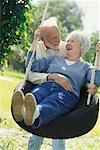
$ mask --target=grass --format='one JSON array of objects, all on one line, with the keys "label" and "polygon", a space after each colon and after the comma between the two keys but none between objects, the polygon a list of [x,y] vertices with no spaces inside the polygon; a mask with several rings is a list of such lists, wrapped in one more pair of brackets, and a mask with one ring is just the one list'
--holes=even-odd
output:
[{"label": "grass", "polygon": [[1,111],[0,117],[4,119],[1,120],[5,120],[2,122],[7,122],[4,124],[8,126],[6,127],[12,127],[10,126],[15,124],[14,123],[12,120],[11,111],[11,99],[13,92],[14,89],[17,84],[24,78],[24,74],[20,73],[18,73],[15,71],[10,71],[8,70],[7,72],[7,70],[3,72],[3,76],[0,77],[4,79],[2,80],[0,80],[0,113]]},{"label": "grass", "polygon": [[[6,70],[3,74],[3,78],[0,76],[2,80],[0,80],[0,126],[1,130],[3,128],[10,129],[6,131],[5,132],[5,137],[4,135],[1,139],[0,137],[0,150],[27,150],[28,138],[30,135],[30,134],[21,129],[14,121],[12,118],[11,111],[11,99],[15,86],[24,78],[24,74],[16,72],[17,71]],[[66,140],[66,147],[68,144],[68,150],[99,150],[100,144],[100,112],[99,115],[98,120],[94,128],[88,133],[87,134],[77,138],[73,139]],[[44,142],[44,144],[42,146],[42,150],[50,150],[51,148],[51,144],[50,140],[46,139]],[[11,136],[9,136],[7,135],[8,131],[10,132],[11,129]],[[97,94],[100,95],[100,87]]]}]

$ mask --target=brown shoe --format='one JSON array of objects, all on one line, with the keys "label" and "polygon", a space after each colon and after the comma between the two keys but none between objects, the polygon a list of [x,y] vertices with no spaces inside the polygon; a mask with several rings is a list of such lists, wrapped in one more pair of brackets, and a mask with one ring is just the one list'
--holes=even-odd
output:
[{"label": "brown shoe", "polygon": [[25,96],[24,104],[26,111],[26,118],[25,116],[24,121],[27,126],[31,126],[33,123],[33,115],[36,109],[36,104],[37,106],[35,98],[32,94],[33,93],[27,93]]},{"label": "brown shoe", "polygon": [[24,97],[23,93],[20,89],[19,91],[15,91],[12,98],[12,104],[13,114],[15,118],[16,121],[22,121],[23,120],[22,113],[22,109]]}]

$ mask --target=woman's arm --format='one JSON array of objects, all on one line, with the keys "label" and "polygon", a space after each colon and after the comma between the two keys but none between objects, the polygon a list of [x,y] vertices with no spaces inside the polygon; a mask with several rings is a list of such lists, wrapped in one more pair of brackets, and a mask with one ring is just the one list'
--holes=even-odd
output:
[{"label": "woman's arm", "polygon": [[62,75],[60,74],[50,74],[47,76],[47,80],[53,80],[54,81],[61,86],[66,90],[71,92],[73,89],[71,82],[66,78]]}]

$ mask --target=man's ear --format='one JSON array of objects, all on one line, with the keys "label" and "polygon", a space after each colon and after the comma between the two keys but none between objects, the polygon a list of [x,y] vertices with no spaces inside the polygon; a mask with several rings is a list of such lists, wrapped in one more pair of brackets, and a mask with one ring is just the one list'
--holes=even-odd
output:
[{"label": "man's ear", "polygon": [[44,41],[46,37],[46,33],[45,28],[41,28],[40,37],[41,40]]}]

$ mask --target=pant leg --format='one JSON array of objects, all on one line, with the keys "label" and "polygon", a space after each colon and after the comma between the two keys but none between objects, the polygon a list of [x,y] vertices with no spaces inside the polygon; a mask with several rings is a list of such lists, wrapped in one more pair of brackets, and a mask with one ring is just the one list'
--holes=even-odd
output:
[{"label": "pant leg", "polygon": [[35,96],[37,103],[38,104],[44,99],[51,94],[52,94],[53,88],[52,88],[55,83],[56,82],[50,81],[46,81],[48,82],[42,83],[42,84],[37,86],[33,89],[31,93]]},{"label": "pant leg", "polygon": [[44,138],[36,135],[32,135],[29,140],[28,145],[28,150],[40,150],[41,146],[43,142],[43,140]]},{"label": "pant leg", "polygon": [[52,139],[52,150],[65,150],[65,140],[63,139]]},{"label": "pant leg", "polygon": [[[41,106],[39,107],[40,115],[38,119],[36,119],[36,120],[32,126],[34,128],[36,128],[50,121],[63,114],[67,112],[71,111],[71,109],[73,109],[78,101],[78,100],[75,95],[71,92],[67,91],[58,85],[57,86],[56,90],[51,89],[53,90],[53,91],[51,95],[46,97],[42,102],[40,102],[38,106]],[[44,92],[45,94],[45,91]],[[37,98],[38,100],[38,97]]]}]

